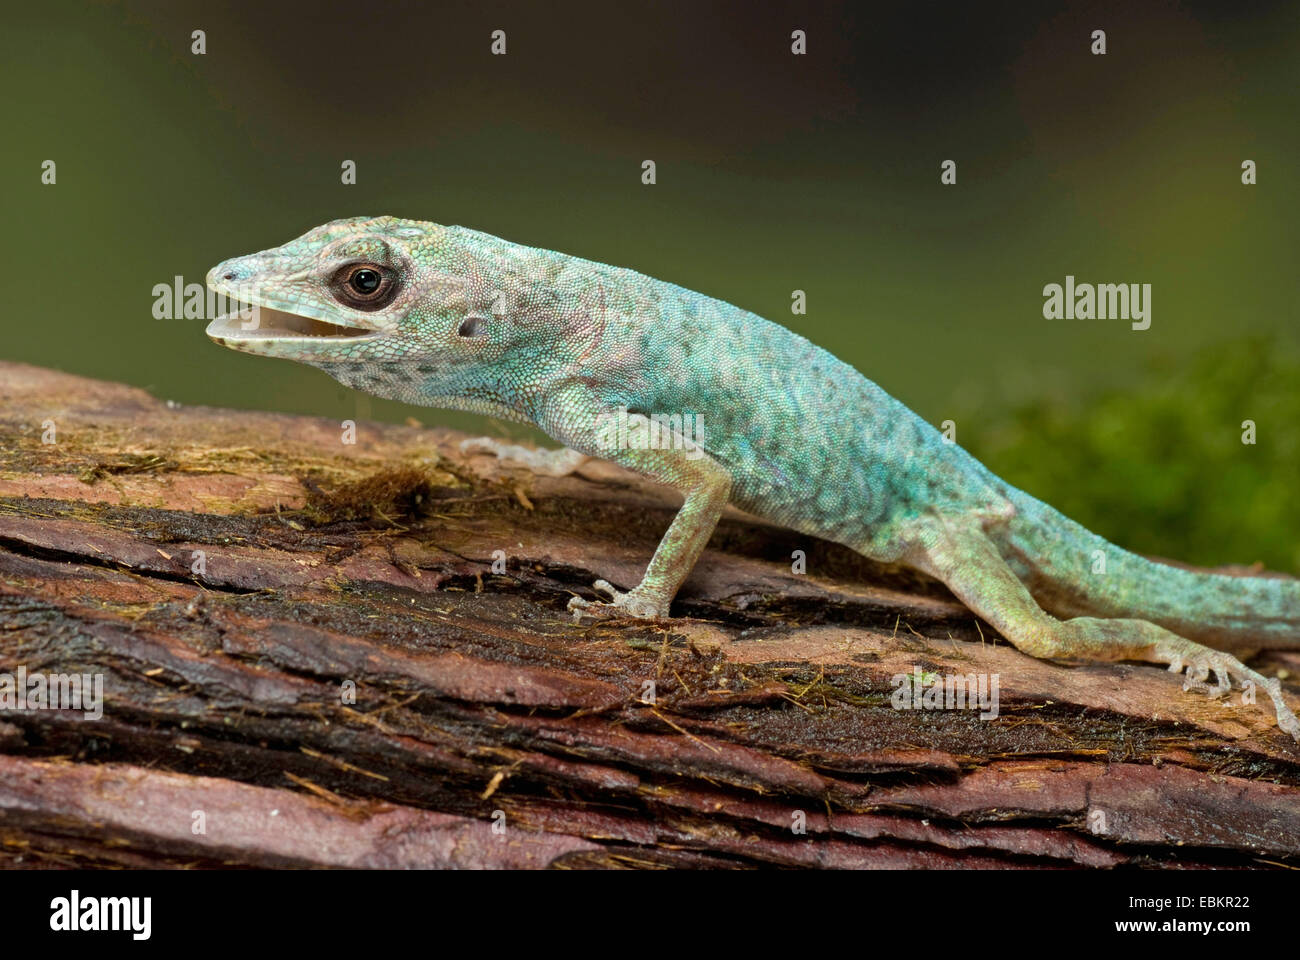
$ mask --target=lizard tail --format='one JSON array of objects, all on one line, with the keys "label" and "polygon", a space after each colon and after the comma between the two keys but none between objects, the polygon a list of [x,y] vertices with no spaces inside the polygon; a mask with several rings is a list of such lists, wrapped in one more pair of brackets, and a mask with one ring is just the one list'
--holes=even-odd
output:
[{"label": "lizard tail", "polygon": [[1244,653],[1263,648],[1300,648],[1300,580],[1282,577],[1244,577],[1194,571],[1147,559],[1120,548],[1022,491],[1007,491],[1018,512],[1001,534],[993,534],[1004,556],[1043,608],[1061,618],[1080,616],[1131,617],[1152,621],[1179,635],[1230,653]]}]

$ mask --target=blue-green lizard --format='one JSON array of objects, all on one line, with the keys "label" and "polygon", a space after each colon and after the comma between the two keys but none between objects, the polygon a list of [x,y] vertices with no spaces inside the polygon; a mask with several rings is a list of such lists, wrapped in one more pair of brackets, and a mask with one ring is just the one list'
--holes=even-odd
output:
[{"label": "blue-green lizard", "polygon": [[597,581],[609,603],[571,600],[575,615],[621,613],[640,618],[664,617],[729,502],[763,519],[848,546],[874,560],[910,566],[936,578],[1022,652],[1045,659],[1150,661],[1186,674],[1184,686],[1222,695],[1236,682],[1268,691],[1281,728],[1300,741],[1300,727],[1279,686],[1234,657],[1265,647],[1300,648],[1300,581],[1197,573],[1145,559],[1117,547],[1005,482],[860,373],[804,338],[741,308],[636,272],[511,242],[468,229],[380,216],[333,221],[277,248],[225,261],[207,275],[213,290],[259,306],[256,326],[231,315],[213,320],[207,335],[232,349],[312,364],[350,387],[403,402],[480,413],[533,424],[566,447],[535,460],[558,474],[592,456],[610,460],[683,493],[684,501],[637,586],[625,592]]}]

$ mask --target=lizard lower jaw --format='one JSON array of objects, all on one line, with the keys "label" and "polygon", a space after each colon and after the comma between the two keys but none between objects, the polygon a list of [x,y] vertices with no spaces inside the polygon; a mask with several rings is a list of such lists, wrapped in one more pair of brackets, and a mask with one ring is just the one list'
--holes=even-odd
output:
[{"label": "lizard lower jaw", "polygon": [[371,339],[382,334],[378,331],[346,326],[260,306],[255,312],[234,312],[217,317],[206,328],[207,335],[215,341],[231,348],[247,352],[275,352],[275,348],[282,345],[335,344]]}]

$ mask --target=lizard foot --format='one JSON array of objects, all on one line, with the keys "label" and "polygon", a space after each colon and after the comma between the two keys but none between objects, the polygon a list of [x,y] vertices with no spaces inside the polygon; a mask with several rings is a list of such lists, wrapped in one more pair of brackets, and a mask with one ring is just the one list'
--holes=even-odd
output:
[{"label": "lizard foot", "polygon": [[460,450],[464,453],[488,453],[496,456],[504,463],[521,465],[540,475],[555,477],[567,476],[583,464],[589,457],[569,448],[554,450],[536,449],[510,444],[488,437],[468,438],[460,443]]},{"label": "lizard foot", "polygon": [[[1212,698],[1217,699],[1229,693],[1232,689],[1235,659],[1227,655],[1221,663],[1215,658],[1204,656],[1188,658],[1181,656],[1171,655],[1168,667],[1169,672],[1184,675],[1183,689],[1203,692]],[[1211,673],[1215,674],[1215,684],[1207,682]]]},{"label": "lizard foot", "polygon": [[[1236,679],[1240,689],[1247,689],[1253,685],[1265,690],[1274,704],[1279,728],[1300,742],[1300,721],[1284,700],[1280,681],[1275,678],[1270,679],[1247,667],[1230,654],[1204,648],[1193,651],[1164,650],[1160,654],[1158,659],[1168,663],[1169,672],[1184,673],[1184,690],[1201,690],[1215,699],[1231,692]],[[1214,685],[1206,682],[1212,672],[1215,678]]]},{"label": "lizard foot", "polygon": [[611,597],[611,602],[594,602],[577,597],[571,598],[568,604],[568,610],[574,614],[574,621],[580,620],[584,616],[602,617],[624,615],[639,619],[659,619],[668,617],[669,602],[652,598],[636,589],[626,592],[618,590],[606,581],[598,579],[593,585],[594,589]]}]

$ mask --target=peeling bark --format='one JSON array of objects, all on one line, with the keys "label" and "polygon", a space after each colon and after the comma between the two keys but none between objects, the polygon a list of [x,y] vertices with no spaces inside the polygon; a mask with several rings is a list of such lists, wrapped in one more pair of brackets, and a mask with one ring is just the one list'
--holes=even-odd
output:
[{"label": "peeling bark", "polygon": [[[542,478],[459,453],[457,433],[364,423],[351,447],[328,420],[161,404],[141,391],[15,364],[0,367],[0,673],[102,675],[106,702],[98,720],[65,709],[0,712],[0,866],[652,867],[661,866],[957,867],[1300,866],[1300,752],[1262,706],[1228,706],[1182,691],[1178,679],[1146,665],[1054,665],[1020,655],[932,581],[872,564],[848,551],[730,513],[680,596],[670,623],[572,621],[563,608],[597,577],[633,586],[677,505],[663,492],[603,463],[566,478]],[[896,675],[998,674],[1000,711],[893,709]],[[1262,666],[1300,676],[1300,656],[1272,654]],[[807,552],[808,575],[789,572],[794,549]]]}]

